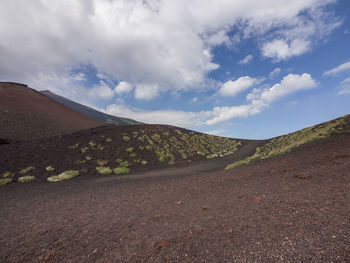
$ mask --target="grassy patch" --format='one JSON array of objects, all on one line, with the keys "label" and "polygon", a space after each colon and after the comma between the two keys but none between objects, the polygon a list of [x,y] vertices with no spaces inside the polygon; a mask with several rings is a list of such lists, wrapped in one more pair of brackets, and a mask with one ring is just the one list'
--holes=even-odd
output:
[{"label": "grassy patch", "polygon": [[130,137],[128,136],[123,136],[123,140],[125,141],[129,141],[130,139]]},{"label": "grassy patch", "polygon": [[23,174],[22,175],[27,173],[35,169],[36,168],[32,166],[28,166],[30,167],[27,167],[19,171],[19,174]]},{"label": "grassy patch", "polygon": [[104,175],[111,174],[112,172],[111,168],[109,167],[96,167],[97,174],[98,173]]},{"label": "grassy patch", "polygon": [[119,167],[114,169],[113,168],[113,173],[119,175],[125,174],[129,174],[130,173],[130,169],[126,167]]},{"label": "grassy patch", "polygon": [[31,176],[23,176],[25,177],[20,177],[18,178],[18,182],[22,183],[26,183],[31,182],[37,179],[35,178],[37,177]]},{"label": "grassy patch", "polygon": [[65,180],[68,180],[75,177],[79,175],[79,171],[77,170],[68,170],[70,171],[66,171],[58,175],[47,178],[47,181],[52,182],[57,182]]},{"label": "grassy patch", "polygon": [[2,175],[3,178],[13,178],[15,174],[16,173],[14,173],[7,171],[8,172],[4,172]]},{"label": "grassy patch", "polygon": [[4,179],[0,179],[0,186],[1,186],[11,183],[13,179],[11,178],[6,178]]},{"label": "grassy patch", "polygon": [[55,169],[55,168],[51,166],[48,166],[44,169],[49,172],[51,171],[54,171]]}]

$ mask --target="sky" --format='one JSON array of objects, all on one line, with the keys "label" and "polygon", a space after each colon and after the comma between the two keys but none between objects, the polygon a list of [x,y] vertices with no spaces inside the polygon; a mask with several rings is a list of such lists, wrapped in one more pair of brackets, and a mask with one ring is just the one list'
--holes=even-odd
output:
[{"label": "sky", "polygon": [[212,134],[239,138],[262,139],[281,135],[350,113],[350,1],[346,0],[181,0],[30,0],[0,0],[0,81],[10,81],[24,83],[37,90],[47,90],[110,114],[149,123],[170,124]]}]

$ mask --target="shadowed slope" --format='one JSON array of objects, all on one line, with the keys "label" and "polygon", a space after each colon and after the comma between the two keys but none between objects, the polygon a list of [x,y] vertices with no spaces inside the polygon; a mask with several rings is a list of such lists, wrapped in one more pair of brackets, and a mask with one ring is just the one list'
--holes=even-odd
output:
[{"label": "shadowed slope", "polygon": [[82,113],[88,116],[97,121],[110,124],[119,125],[128,125],[141,124],[141,123],[131,119],[119,117],[103,113],[81,104],[77,103],[66,98],[55,94],[48,90],[43,90],[45,91],[39,91],[43,94],[60,103],[64,104],[64,105]]},{"label": "shadowed slope", "polygon": [[10,140],[28,140],[64,134],[79,130],[86,129],[102,125],[102,123],[94,120],[87,116],[80,113],[57,102],[23,84],[3,82],[0,82],[0,138]]}]

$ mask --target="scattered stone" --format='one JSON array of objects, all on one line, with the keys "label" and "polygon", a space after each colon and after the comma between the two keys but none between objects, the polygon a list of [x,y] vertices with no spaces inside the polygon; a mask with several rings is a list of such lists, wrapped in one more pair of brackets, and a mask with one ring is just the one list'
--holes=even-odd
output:
[{"label": "scattered stone", "polygon": [[37,177],[31,176],[23,176],[25,177],[20,177],[18,178],[18,182],[22,183],[26,183],[31,182],[37,179],[35,178]]},{"label": "scattered stone", "polygon": [[27,167],[19,171],[20,175],[21,173],[22,175],[27,173],[35,169],[36,168],[32,166],[28,166],[30,167]]}]

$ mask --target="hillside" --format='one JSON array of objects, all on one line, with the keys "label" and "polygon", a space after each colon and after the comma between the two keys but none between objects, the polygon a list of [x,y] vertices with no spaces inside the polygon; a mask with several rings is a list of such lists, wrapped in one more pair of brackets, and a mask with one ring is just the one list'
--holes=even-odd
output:
[{"label": "hillside", "polygon": [[133,173],[170,167],[180,167],[207,162],[217,169],[223,169],[232,158],[240,159],[252,154],[257,146],[261,145],[261,141],[240,140],[204,134],[176,127],[163,125],[143,125],[119,126],[109,125],[81,131],[67,135],[0,146],[0,176],[13,182],[17,182],[19,178],[24,176],[21,170],[30,167],[34,167],[24,174],[32,176],[41,181],[46,181],[50,176],[54,176],[67,171],[77,171],[79,175],[92,174],[112,174],[115,169],[122,169],[126,173]]},{"label": "hillside", "polygon": [[129,125],[142,124],[139,122],[131,119],[119,117],[103,113],[86,106],[73,101],[61,96],[55,94],[48,90],[43,90],[45,91],[40,91],[41,93],[62,104],[84,114],[97,121],[104,123],[118,125]]},{"label": "hillside", "polygon": [[255,153],[251,156],[237,162],[231,164],[226,167],[226,169],[231,169],[242,165],[246,165],[256,160],[271,158],[275,156],[282,155],[293,150],[298,147],[309,142],[315,141],[339,134],[345,134],[350,133],[350,115],[345,115],[345,116],[323,123],[316,125],[291,133],[268,140],[265,144],[260,147],[257,147]]},{"label": "hillside", "polygon": [[5,141],[12,141],[29,140],[70,133],[79,130],[100,126],[103,124],[91,118],[61,104],[34,90],[23,84],[3,82],[0,82],[0,140]]}]

